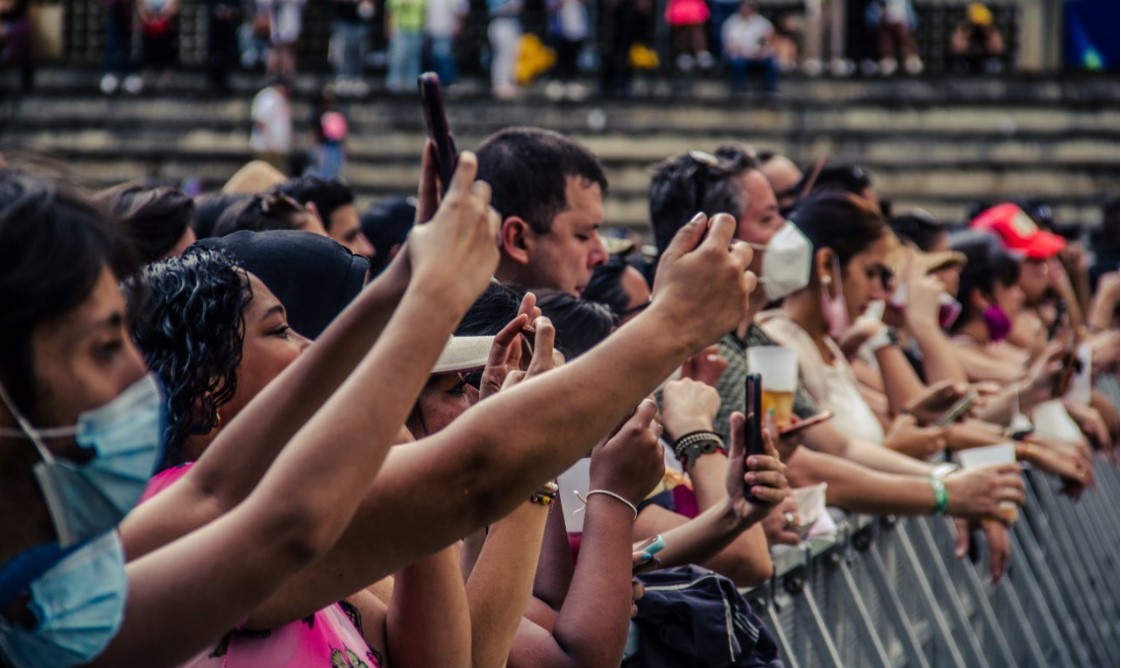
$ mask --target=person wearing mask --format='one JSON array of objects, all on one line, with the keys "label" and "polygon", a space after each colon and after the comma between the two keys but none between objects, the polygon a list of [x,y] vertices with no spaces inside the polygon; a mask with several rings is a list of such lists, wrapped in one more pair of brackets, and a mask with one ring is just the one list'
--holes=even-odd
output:
[{"label": "person wearing mask", "polygon": [[166,257],[180,255],[185,249],[196,241],[193,225],[195,217],[195,203],[179,190],[166,187],[148,189],[136,183],[127,183],[99,192],[96,198],[120,223],[127,241],[136,251],[142,263],[152,262]]},{"label": "person wearing mask", "polygon": [[[650,199],[655,241],[661,248],[678,227],[671,220],[681,212],[699,209],[740,211],[737,237],[752,244],[758,250],[753,270],[761,273],[764,299],[752,300],[748,318],[719,342],[719,350],[728,365],[716,382],[722,403],[714,425],[717,434],[728,434],[728,415],[744,404],[744,380],[747,374],[746,348],[755,345],[775,345],[775,341],[752,321],[766,304],[808,286],[812,248],[804,235],[777,215],[777,201],[751,154],[737,146],[725,146],[712,155],[695,151],[661,163],[652,181]],[[829,482],[829,503],[859,512],[903,514],[929,514],[936,504],[930,480],[934,468],[837,429],[832,420],[805,430],[802,439],[807,447],[795,449],[798,442],[779,442],[793,484],[800,486]],[[945,477],[950,513],[974,517],[994,517],[998,497],[1022,488],[1022,482],[1008,475],[1010,470],[956,472]],[[800,383],[793,410],[802,419],[815,415],[819,409]],[[781,516],[777,526],[767,526],[769,537],[784,535]],[[1004,561],[993,565],[1000,573]]]},{"label": "person wearing mask", "polygon": [[492,95],[499,100],[510,100],[515,98],[518,92],[516,87],[515,72],[522,29],[520,16],[522,9],[522,0],[487,0],[487,8],[489,19],[487,32],[490,48],[490,70]]},{"label": "person wearing mask", "polygon": [[588,284],[593,269],[607,260],[607,253],[599,233],[603,220],[603,199],[608,184],[601,166],[595,156],[582,145],[555,132],[531,127],[515,127],[502,130],[485,139],[479,147],[480,177],[493,187],[494,206],[503,218],[499,241],[502,259],[496,275],[499,281],[531,289],[545,288],[559,290],[578,296]]},{"label": "person wearing mask", "polygon": [[351,188],[338,179],[322,179],[311,176],[307,176],[286,181],[274,187],[273,191],[287,195],[306,207],[319,218],[329,236],[355,254],[369,259],[374,256],[374,248],[363,233]]}]

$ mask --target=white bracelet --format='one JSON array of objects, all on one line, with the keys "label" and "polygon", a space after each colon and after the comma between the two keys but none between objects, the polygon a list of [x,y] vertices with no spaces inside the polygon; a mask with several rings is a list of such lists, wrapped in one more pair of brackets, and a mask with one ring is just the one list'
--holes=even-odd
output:
[{"label": "white bracelet", "polygon": [[620,495],[607,490],[597,489],[593,490],[590,490],[583,499],[586,505],[587,499],[596,494],[606,495],[615,499],[623,503],[633,511],[635,521],[637,519],[638,513],[637,507],[632,503]]}]

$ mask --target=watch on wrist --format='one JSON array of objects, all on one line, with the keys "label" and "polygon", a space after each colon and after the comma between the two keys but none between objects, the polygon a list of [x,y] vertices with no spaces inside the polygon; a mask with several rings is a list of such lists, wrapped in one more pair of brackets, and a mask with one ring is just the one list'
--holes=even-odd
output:
[{"label": "watch on wrist", "polygon": [[896,330],[894,327],[887,326],[868,339],[867,345],[873,353],[877,352],[881,349],[890,346],[897,346],[901,343]]}]

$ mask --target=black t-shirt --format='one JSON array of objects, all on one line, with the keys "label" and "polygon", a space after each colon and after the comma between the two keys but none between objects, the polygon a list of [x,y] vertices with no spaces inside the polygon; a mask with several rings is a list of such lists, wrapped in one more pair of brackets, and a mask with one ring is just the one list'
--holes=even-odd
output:
[{"label": "black t-shirt", "polygon": [[348,22],[358,22],[361,20],[358,13],[358,7],[359,3],[355,0],[335,0],[333,3],[333,19]]}]

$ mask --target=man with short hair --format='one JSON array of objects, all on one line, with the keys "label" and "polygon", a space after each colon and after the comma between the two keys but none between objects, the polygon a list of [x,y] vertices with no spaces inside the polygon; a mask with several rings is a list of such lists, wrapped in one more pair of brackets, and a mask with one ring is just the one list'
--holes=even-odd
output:
[{"label": "man with short hair", "polygon": [[356,255],[372,258],[375,252],[374,247],[362,232],[352,190],[339,179],[323,180],[312,175],[288,180],[274,187],[275,191],[286,194],[305,206],[318,216],[328,235]]},{"label": "man with short hair", "polygon": [[802,183],[803,175],[799,167],[787,156],[765,150],[759,154],[761,172],[767,179],[777,199],[780,211],[787,212],[793,208],[797,201]]},{"label": "man with short hair", "polygon": [[578,296],[589,282],[593,269],[606,261],[607,253],[598,231],[603,221],[603,198],[609,184],[595,155],[578,143],[555,132],[529,127],[512,127],[491,135],[478,147],[479,179],[489,183],[493,191],[491,203],[503,218],[499,241],[501,257],[496,276],[501,281],[532,289],[549,288]]}]

